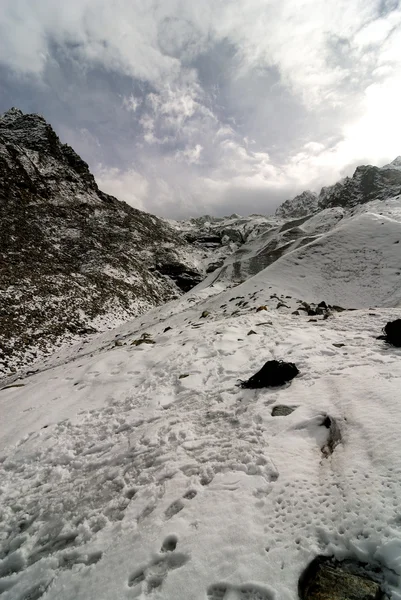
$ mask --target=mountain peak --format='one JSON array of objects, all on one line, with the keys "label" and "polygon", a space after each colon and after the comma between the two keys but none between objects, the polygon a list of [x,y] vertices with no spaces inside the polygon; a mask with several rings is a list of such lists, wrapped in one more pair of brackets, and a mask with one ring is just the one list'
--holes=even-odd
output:
[{"label": "mountain peak", "polygon": [[287,200],[281,205],[277,209],[275,213],[277,217],[286,219],[289,218],[300,218],[314,213],[317,209],[317,196],[314,192],[307,190],[298,195],[291,200]]},{"label": "mountain peak", "polygon": [[401,170],[401,156],[397,156],[392,162],[383,166],[382,169],[390,169]]},{"label": "mountain peak", "polygon": [[0,126],[4,126],[4,123],[9,123],[15,120],[15,119],[23,116],[23,112],[19,109],[15,107],[12,107],[0,116]]}]

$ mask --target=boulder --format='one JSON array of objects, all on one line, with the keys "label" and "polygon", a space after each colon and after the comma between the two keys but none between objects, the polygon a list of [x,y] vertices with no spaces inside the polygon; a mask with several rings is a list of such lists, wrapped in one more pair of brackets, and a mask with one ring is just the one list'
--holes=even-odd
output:
[{"label": "boulder", "polygon": [[386,341],[396,347],[401,347],[401,319],[397,319],[397,320],[389,322],[386,325],[383,329],[384,337]]},{"label": "boulder", "polygon": [[246,381],[241,381],[239,385],[243,388],[254,389],[269,387],[276,387],[281,386],[290,381],[298,375],[299,371],[295,364],[282,361],[272,360],[265,363],[263,367],[254,375]]}]

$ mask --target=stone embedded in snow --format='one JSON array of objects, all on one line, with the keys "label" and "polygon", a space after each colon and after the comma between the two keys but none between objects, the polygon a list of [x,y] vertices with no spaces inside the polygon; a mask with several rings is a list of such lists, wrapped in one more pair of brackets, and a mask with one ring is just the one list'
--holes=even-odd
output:
[{"label": "stone embedded in snow", "polygon": [[385,335],[385,340],[389,343],[396,347],[401,347],[401,319],[397,319],[387,323],[383,330]]},{"label": "stone embedded in snow", "polygon": [[327,415],[322,422],[322,426],[326,427],[329,431],[327,440],[321,449],[322,453],[326,458],[330,456],[334,451],[337,445],[341,442],[342,438],[340,429],[335,419]]},{"label": "stone embedded in snow", "polygon": [[349,563],[349,562],[342,564],[330,560],[328,557],[321,556],[314,559],[300,577],[299,584],[299,597],[303,600],[380,600],[385,597],[378,582],[372,580],[365,574],[361,565]]},{"label": "stone embedded in snow", "polygon": [[246,381],[241,381],[239,385],[243,388],[254,389],[269,387],[276,387],[281,386],[290,381],[298,375],[299,371],[295,364],[282,361],[272,360],[266,362],[264,366],[254,375]]},{"label": "stone embedded in snow", "polygon": [[287,416],[291,414],[298,407],[293,407],[282,405],[278,405],[274,406],[271,413],[273,417],[280,416]]}]

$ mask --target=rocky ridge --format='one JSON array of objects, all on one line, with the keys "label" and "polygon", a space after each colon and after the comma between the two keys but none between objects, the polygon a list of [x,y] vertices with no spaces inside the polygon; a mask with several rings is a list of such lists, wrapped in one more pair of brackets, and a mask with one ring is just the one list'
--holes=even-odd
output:
[{"label": "rocky ridge", "polygon": [[380,200],[401,194],[401,157],[399,156],[392,162],[380,168],[372,165],[364,165],[357,167],[352,177],[347,177],[331,186],[323,187],[318,195],[308,191],[304,192],[293,199],[285,201],[276,211],[276,216],[280,218],[293,219],[308,216],[326,208],[339,207],[347,209],[375,200]]},{"label": "rocky ridge", "polygon": [[72,337],[105,328],[112,313],[112,325],[178,296],[203,279],[203,274],[188,257],[187,244],[177,232],[162,220],[133,208],[100,190],[86,163],[66,144],[62,144],[53,129],[42,117],[13,108],[0,117],[0,367],[6,373],[11,367],[10,358],[18,354],[22,363],[28,362],[63,337]]}]

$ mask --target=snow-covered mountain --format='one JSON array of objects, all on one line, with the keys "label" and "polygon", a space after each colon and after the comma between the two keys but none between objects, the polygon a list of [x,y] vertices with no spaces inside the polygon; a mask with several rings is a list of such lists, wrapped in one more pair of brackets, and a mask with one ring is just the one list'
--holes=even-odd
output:
[{"label": "snow-covered mountain", "polygon": [[[386,215],[377,214],[382,202],[344,219],[314,241],[287,254],[231,290],[222,283],[205,283],[187,294],[81,346],[69,348],[39,366],[36,375],[5,381],[0,396],[4,416],[0,428],[0,589],[4,600],[108,600],[112,598],[169,600],[297,600],[300,576],[317,556],[335,557],[326,579],[320,574],[319,585],[326,585],[326,595],[307,595],[310,600],[338,598],[327,591],[352,588],[355,599],[401,598],[401,536],[399,502],[401,495],[401,456],[399,451],[401,351],[376,339],[387,321],[400,317],[399,303],[401,286],[395,271],[401,235],[400,198],[387,202]],[[238,379],[247,379],[270,359],[291,360],[301,372],[288,386],[248,391],[237,386]],[[326,300],[320,307],[304,301]],[[369,579],[355,579],[355,569]]]},{"label": "snow-covered mountain", "polygon": [[[63,146],[43,119],[13,110],[0,121],[0,203],[2,207],[1,332],[9,347],[22,336],[44,335],[47,341],[56,313],[64,319],[71,302],[70,323],[86,323],[90,302],[119,311],[123,296],[135,308],[138,296],[149,304],[174,299],[106,333],[95,334],[34,363],[34,372],[21,369],[3,380],[0,389],[0,581],[1,600],[279,600],[401,600],[401,455],[399,450],[401,350],[378,339],[386,322],[401,318],[401,196],[396,182],[400,159],[374,173],[370,192],[362,172],[332,188],[327,208],[310,210],[314,202],[297,202],[302,213],[295,218],[287,204],[288,219],[261,216],[214,218],[209,216],[171,225],[128,207],[99,191],[84,162],[68,147]],[[286,360],[296,365],[299,374],[286,386],[246,390],[240,385],[270,360]],[[184,288],[200,280],[207,269],[207,277],[182,296],[172,278]]]},{"label": "snow-covered mountain", "polygon": [[323,209],[335,207],[350,208],[377,199],[381,200],[395,196],[401,193],[401,157],[397,157],[394,161],[380,168],[375,166],[367,165],[357,167],[352,177],[347,177],[331,186],[323,187],[318,195],[308,191],[304,192],[293,199],[285,201],[276,211],[276,217],[287,219],[295,219],[313,214]]},{"label": "snow-covered mountain", "polygon": [[318,196],[313,192],[309,191],[305,191],[298,195],[293,199],[287,200],[277,208],[276,213],[275,213],[277,217],[285,219],[295,219],[304,217],[315,213],[318,209]]},{"label": "snow-covered mountain", "polygon": [[68,336],[72,338],[123,321],[156,305],[176,297],[200,281],[203,275],[189,256],[188,244],[165,222],[135,209],[100,191],[87,165],[70,146],[61,143],[50,125],[39,115],[25,115],[17,109],[11,109],[0,118],[0,371],[6,372],[48,350],[54,342]]}]

